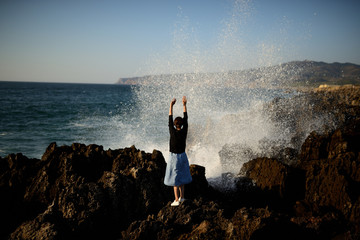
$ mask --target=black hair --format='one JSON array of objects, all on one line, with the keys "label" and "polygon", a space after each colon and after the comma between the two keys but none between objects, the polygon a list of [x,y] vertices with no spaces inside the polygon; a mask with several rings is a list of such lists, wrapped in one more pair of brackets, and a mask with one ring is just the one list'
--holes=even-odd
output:
[{"label": "black hair", "polygon": [[176,128],[181,128],[183,124],[183,118],[179,117],[176,117],[174,121],[174,126],[175,124]]}]

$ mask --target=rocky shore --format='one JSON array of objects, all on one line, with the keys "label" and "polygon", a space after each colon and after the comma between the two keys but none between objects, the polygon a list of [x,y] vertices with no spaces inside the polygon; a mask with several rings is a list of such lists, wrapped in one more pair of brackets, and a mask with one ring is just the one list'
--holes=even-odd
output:
[{"label": "rocky shore", "polygon": [[[41,159],[29,159],[20,153],[12,154],[0,159],[0,206],[2,225],[0,232],[0,239],[273,239],[360,239],[360,92],[359,88],[343,88],[336,90],[319,90],[307,92],[297,97],[305,100],[300,107],[291,110],[291,99],[278,99],[269,104],[275,118],[287,117],[290,125],[294,127],[294,141],[299,145],[298,149],[284,149],[274,148],[269,156],[256,157],[243,165],[235,179],[235,190],[223,192],[212,188],[205,177],[206,168],[191,164],[192,183],[186,186],[186,195],[188,200],[178,207],[170,207],[173,196],[172,189],[163,184],[166,163],[161,152],[155,150],[149,154],[134,147],[112,150],[104,150],[102,146],[75,143],[70,146],[57,146],[55,142],[50,144]],[[333,121],[324,122],[321,131],[314,131],[306,136],[302,136],[308,119],[315,117],[318,112],[329,113]]]}]

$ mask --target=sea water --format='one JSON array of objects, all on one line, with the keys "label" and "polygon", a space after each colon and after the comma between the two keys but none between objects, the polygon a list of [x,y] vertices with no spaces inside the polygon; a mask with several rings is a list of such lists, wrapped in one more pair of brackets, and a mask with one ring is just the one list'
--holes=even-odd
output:
[{"label": "sea water", "polygon": [[49,144],[56,141],[58,145],[69,144],[79,142],[87,144],[95,143],[114,148],[133,144],[131,141],[127,142],[127,137],[132,128],[136,127],[136,103],[134,103],[133,92],[130,86],[86,84],[44,83],[14,82],[0,82],[0,152],[2,156],[12,153],[20,152],[31,158],[40,158]]}]

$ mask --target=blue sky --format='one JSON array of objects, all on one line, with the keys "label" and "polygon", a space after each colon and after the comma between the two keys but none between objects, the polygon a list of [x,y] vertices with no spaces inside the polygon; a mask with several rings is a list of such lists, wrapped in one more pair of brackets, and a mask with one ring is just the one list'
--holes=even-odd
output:
[{"label": "blue sky", "polygon": [[360,65],[360,1],[352,0],[304,0],[300,1],[262,0],[141,0],[98,1],[88,0],[28,0],[0,0],[0,80],[7,81],[81,82],[88,83],[115,83],[119,77],[129,77],[153,74],[187,72],[211,72],[244,69],[254,67],[271,65],[294,60],[310,60],[330,62],[351,62]]}]

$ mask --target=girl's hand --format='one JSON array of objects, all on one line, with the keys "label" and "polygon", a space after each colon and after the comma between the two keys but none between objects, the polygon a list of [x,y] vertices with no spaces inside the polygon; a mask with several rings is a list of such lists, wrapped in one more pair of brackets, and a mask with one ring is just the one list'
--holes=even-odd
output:
[{"label": "girl's hand", "polygon": [[187,101],[186,96],[183,96],[182,100],[184,107],[186,105]]},{"label": "girl's hand", "polygon": [[171,106],[172,106],[176,103],[176,99],[174,97],[171,102]]}]

